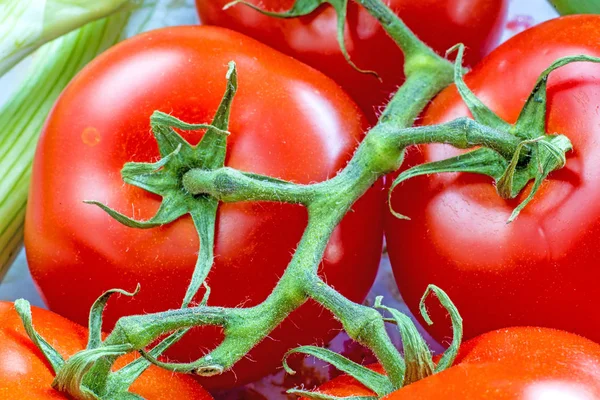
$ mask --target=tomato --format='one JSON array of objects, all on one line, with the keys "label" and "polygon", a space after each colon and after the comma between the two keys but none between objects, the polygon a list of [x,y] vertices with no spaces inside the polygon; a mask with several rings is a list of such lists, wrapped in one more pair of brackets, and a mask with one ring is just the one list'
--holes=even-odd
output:
[{"label": "tomato", "polygon": [[[423,379],[398,390],[383,398],[388,400],[421,399],[451,399],[474,400],[487,399],[504,400],[563,399],[600,399],[600,345],[576,335],[551,329],[525,327],[500,330],[484,334],[462,344],[453,367]],[[320,387],[318,391],[337,396],[365,396],[374,394],[349,376],[341,376]],[[378,365],[370,367],[380,372],[383,370]]]},{"label": "tomato", "polygon": [[[30,339],[25,331],[23,324],[17,314],[12,303],[0,301],[0,373],[0,399],[34,399],[38,400],[55,399],[68,399],[67,396],[53,389],[51,385],[54,378],[54,372],[45,357]],[[172,373],[152,366],[139,377],[131,387],[131,391],[149,400],[175,398],[185,400],[208,400],[213,398],[190,376]],[[48,341],[63,357],[67,358],[87,346],[87,329],[49,311],[32,307],[33,324],[38,333]],[[118,369],[134,359],[130,354],[119,359],[115,365]]]},{"label": "tomato", "polygon": [[[412,311],[417,311],[420,298],[428,284],[437,284],[445,290],[463,315],[466,338],[500,327],[528,325],[552,327],[577,333],[600,342],[600,315],[597,311],[597,297],[600,272],[598,268],[600,227],[600,142],[596,139],[600,133],[600,66],[592,63],[574,63],[550,74],[548,93],[547,132],[565,134],[573,143],[574,151],[567,153],[567,167],[551,174],[534,199],[512,224],[506,223],[512,211],[524,197],[509,201],[501,199],[489,179],[474,174],[456,173],[416,178],[405,183],[393,193],[393,208],[410,217],[410,222],[388,218],[386,230],[389,253],[400,292]],[[466,83],[484,103],[505,120],[514,123],[540,73],[558,58],[582,53],[600,57],[600,16],[574,16],[555,19],[523,32],[498,48],[466,75]],[[423,124],[439,123],[470,114],[455,88],[450,87],[438,96],[423,116]],[[447,146],[431,145],[411,154],[413,164],[438,160],[457,155],[459,151]],[[451,334],[442,321],[428,329],[439,341]],[[433,320],[441,321],[446,313],[432,304]]]},{"label": "tomato", "polygon": [[[377,72],[382,79],[381,83],[376,77],[358,72],[346,61],[339,47],[336,36],[337,19],[334,9],[329,5],[323,6],[309,16],[284,20],[265,16],[243,5],[234,6],[225,11],[221,9],[231,0],[195,0],[202,23],[221,26],[236,30],[255,38],[318,69],[334,79],[356,100],[373,124],[379,112],[404,79],[402,71],[403,59],[402,53],[376,20],[361,6],[351,0],[348,5],[345,41],[350,58],[360,68]],[[463,43],[467,46],[466,60],[469,65],[473,65],[493,48],[500,36],[507,11],[507,0],[389,0],[385,1],[420,38],[441,54],[457,43]],[[258,5],[269,11],[285,11],[292,7],[294,0],[250,0],[250,3]]]},{"label": "tomato", "polygon": [[[81,202],[92,198],[138,219],[149,219],[158,208],[160,197],[122,182],[119,172],[126,161],[155,161],[160,153],[149,129],[149,118],[153,110],[163,110],[187,122],[210,122],[225,90],[227,62],[236,60],[240,87],[233,102],[226,165],[243,170],[302,183],[321,181],[332,176],[348,162],[367,125],[357,106],[332,80],[299,62],[241,34],[220,28],[195,26],[164,29],[138,36],[106,52],[78,75],[60,97],[45,126],[36,152],[26,222],[26,250],[31,273],[50,309],[79,323],[85,323],[90,306],[98,295],[110,288],[133,289],[139,281],[142,290],[135,299],[119,298],[109,305],[104,316],[109,330],[120,316],[179,308],[191,276],[198,251],[198,238],[189,215],[161,228],[142,230],[125,227],[94,206]],[[216,231],[215,262],[207,281],[212,290],[209,306],[253,306],[265,299],[283,273],[306,226],[307,214],[301,205],[243,202],[220,205]],[[322,277],[353,301],[362,302],[374,280],[382,247],[383,222],[381,186],[376,186],[362,198],[334,232],[321,265]],[[285,351],[301,343],[326,342],[336,334],[339,324],[316,303],[303,306],[235,367],[234,372],[205,380],[209,387],[226,387],[254,380],[278,368]],[[199,357],[221,341],[220,329],[208,328],[193,331],[168,353],[170,361],[188,361]],[[196,145],[203,132],[185,132],[185,139]]]}]

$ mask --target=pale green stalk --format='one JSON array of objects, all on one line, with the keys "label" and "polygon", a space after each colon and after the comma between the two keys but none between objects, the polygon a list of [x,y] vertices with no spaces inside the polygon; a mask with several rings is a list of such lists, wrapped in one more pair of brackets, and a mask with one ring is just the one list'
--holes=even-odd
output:
[{"label": "pale green stalk", "polygon": [[0,0],[0,76],[6,72],[21,60],[44,44],[86,24],[134,6],[140,0]]},{"label": "pale green stalk", "polygon": [[[0,110],[0,280],[20,248],[23,240],[23,227],[31,165],[38,137],[47,115],[60,93],[78,71],[96,56],[125,37],[159,26],[181,23],[193,23],[195,16],[192,0],[153,0],[144,2],[142,6],[133,12],[122,12],[89,24],[40,48],[34,55],[28,74],[19,88]],[[0,5],[5,4],[7,0],[0,0]]]},{"label": "pale green stalk", "polygon": [[561,15],[576,14],[600,14],[600,0],[549,0],[550,2],[556,9]]}]

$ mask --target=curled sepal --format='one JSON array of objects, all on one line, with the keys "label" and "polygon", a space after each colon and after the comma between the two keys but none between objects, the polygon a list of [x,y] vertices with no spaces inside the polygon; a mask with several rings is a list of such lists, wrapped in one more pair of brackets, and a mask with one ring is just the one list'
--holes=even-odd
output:
[{"label": "curled sepal", "polygon": [[58,372],[51,386],[60,392],[67,393],[74,398],[81,399],[101,399],[89,388],[95,386],[94,384],[97,377],[93,376],[88,376],[88,371],[101,359],[108,357],[112,357],[116,358],[133,350],[132,346],[128,344],[104,346],[93,349],[88,349],[78,352],[69,359]]},{"label": "curled sepal", "polygon": [[498,130],[507,131],[512,127],[491,110],[478,98],[474,94],[467,86],[463,79],[463,69],[462,67],[464,51],[464,44],[458,44],[447,51],[447,55],[448,55],[455,51],[457,52],[454,71],[454,78],[455,84],[463,100],[471,112],[475,120],[485,125]]},{"label": "curled sepal", "polygon": [[411,319],[397,310],[386,306],[382,304],[382,296],[378,296],[375,301],[374,307],[389,312],[397,325],[401,336],[403,346],[404,358],[406,369],[403,384],[405,386],[429,376],[434,372],[434,365],[430,349],[429,348]]},{"label": "curled sepal", "polygon": [[482,148],[451,158],[439,161],[417,165],[405,171],[398,175],[392,184],[388,192],[388,204],[390,211],[396,218],[405,219],[410,219],[399,213],[393,209],[391,199],[392,193],[399,184],[407,180],[418,176],[436,173],[461,172],[468,172],[486,175],[496,179],[502,176],[508,163],[499,153],[487,148]]},{"label": "curled sepal", "polygon": [[550,73],[557,69],[574,62],[589,62],[600,63],[600,58],[584,55],[578,55],[560,58],[541,73],[521,112],[515,125],[515,133],[525,139],[534,139],[545,133],[546,123],[547,99],[547,84]]},{"label": "curled sepal", "polygon": [[322,360],[332,365],[341,371],[349,375],[374,392],[379,396],[383,396],[392,392],[395,389],[389,379],[384,375],[378,373],[352,361],[335,352],[324,348],[313,346],[302,346],[289,351],[284,355],[283,364],[285,371],[292,376],[296,372],[288,366],[287,359],[290,355],[298,353],[307,354]]},{"label": "curled sepal", "polygon": [[65,364],[65,362],[61,355],[40,335],[36,331],[33,326],[32,320],[31,307],[29,301],[22,299],[17,299],[14,303],[16,311],[22,321],[27,334],[36,346],[44,355],[50,364],[55,374],[57,374]]},{"label": "curled sepal", "polygon": [[131,297],[136,295],[140,289],[140,285],[138,284],[134,292],[130,292],[120,289],[111,289],[102,294],[93,304],[90,310],[88,327],[89,326],[87,349],[93,349],[99,347],[102,342],[102,316],[107,302],[113,294],[120,294]]},{"label": "curled sepal", "polygon": [[87,200],[83,203],[95,205],[99,207],[113,218],[122,224],[129,227],[141,229],[147,229],[159,226],[172,222],[185,214],[189,211],[187,204],[182,197],[183,195],[168,197],[164,199],[155,215],[148,220],[137,220],[127,216],[97,201]]},{"label": "curled sepal", "polygon": [[335,396],[315,391],[310,391],[299,389],[289,389],[286,393],[304,397],[308,399],[321,400],[376,400],[380,397],[370,396],[349,396],[343,397]]},{"label": "curled sepal", "polygon": [[239,4],[249,7],[265,15],[277,18],[295,18],[305,16],[311,14],[320,6],[324,4],[330,4],[335,10],[337,17],[337,39],[342,53],[347,62],[357,71],[363,73],[368,74],[380,79],[379,75],[374,71],[361,69],[352,61],[347,51],[344,37],[348,4],[348,0],[296,0],[293,5],[289,10],[280,12],[267,11],[247,1],[241,0],[236,0],[224,6],[224,10]]},{"label": "curled sepal", "polygon": [[538,172],[535,176],[534,183],[528,195],[513,211],[507,222],[509,223],[515,220],[521,212],[534,197],[543,182],[551,172],[564,167],[566,163],[566,158],[565,153],[572,150],[572,145],[569,139],[563,135],[557,135],[543,138],[551,140],[541,140],[537,142],[538,150],[538,165],[537,163]]},{"label": "curled sepal", "polygon": [[448,312],[451,318],[453,333],[452,343],[445,352],[437,364],[434,371],[436,373],[440,372],[452,366],[457,354],[462,341],[463,333],[463,326],[462,319],[456,307],[452,302],[447,294],[441,289],[434,285],[429,285],[420,301],[420,311],[423,318],[429,326],[433,324],[425,305],[426,298],[431,294],[435,294],[441,304]]},{"label": "curled sepal", "polygon": [[[516,196],[523,187],[520,185],[515,185],[516,178],[519,174],[517,168],[522,151],[525,145],[532,144],[544,139],[544,135],[535,139],[527,140],[520,142],[508,166],[502,176],[497,180],[496,187],[498,194],[503,198],[509,199]],[[527,183],[529,179],[526,179],[523,184]]]}]

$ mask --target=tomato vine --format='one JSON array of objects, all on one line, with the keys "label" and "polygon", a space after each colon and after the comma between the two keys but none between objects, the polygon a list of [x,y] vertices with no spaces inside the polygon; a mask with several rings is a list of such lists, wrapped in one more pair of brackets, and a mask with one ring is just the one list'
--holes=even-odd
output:
[{"label": "tomato vine", "polygon": [[[405,82],[391,100],[376,126],[369,131],[348,165],[334,177],[321,183],[302,185],[224,167],[229,114],[237,87],[237,73],[233,61],[227,73],[227,89],[211,124],[190,124],[158,111],[151,117],[151,125],[162,158],[154,163],[127,163],[122,170],[123,181],[164,197],[156,216],[146,221],[137,221],[94,201],[90,201],[127,226],[145,229],[167,224],[186,214],[191,214],[201,243],[195,271],[180,309],[151,314],[123,317],[105,339],[101,340],[102,310],[113,291],[100,298],[90,313],[90,337],[88,348],[65,361],[34,330],[27,303],[19,300],[16,304],[31,337],[49,359],[57,375],[54,386],[59,390],[80,399],[117,398],[149,364],[155,364],[170,370],[208,376],[219,374],[233,366],[293,311],[310,299],[317,301],[337,317],[350,337],[371,349],[386,372],[386,377],[374,376],[355,366],[349,366],[359,374],[366,374],[365,382],[377,384],[381,395],[451,365],[461,338],[460,316],[440,288],[431,288],[453,316],[456,341],[436,368],[427,356],[427,348],[417,339],[411,322],[378,301],[375,308],[351,302],[320,278],[317,270],[332,232],[354,203],[382,176],[397,170],[401,165],[406,147],[424,143],[446,143],[462,149],[481,147],[477,150],[443,162],[418,166],[403,173],[394,184],[419,174],[452,171],[467,171],[489,175],[495,178],[499,194],[506,197],[515,197],[529,181],[535,182],[529,197],[515,210],[514,219],[550,172],[565,165],[564,154],[572,148],[569,140],[563,135],[547,135],[544,130],[545,106],[545,85],[548,75],[556,68],[573,61],[599,61],[590,57],[574,57],[560,60],[544,72],[523,110],[521,118],[514,127],[501,120],[481,103],[462,82],[462,48],[458,47],[458,56],[455,65],[437,55],[417,38],[381,0],[358,0],[360,4],[376,17],[405,54]],[[216,213],[219,202],[233,202],[254,200],[286,202],[305,205],[309,216],[307,226],[289,265],[270,295],[260,305],[244,308],[227,308],[206,305],[209,289],[201,305],[190,305],[212,267]],[[224,338],[220,345],[199,359],[189,363],[170,363],[159,361],[158,356],[190,328],[206,325],[223,327]],[[442,125],[412,128],[414,120],[434,96],[454,81],[476,119],[459,119]],[[384,317],[376,308],[390,312],[400,328],[406,347],[404,359],[386,334]],[[112,373],[112,366],[120,355],[138,351],[143,357],[119,371]],[[206,129],[203,139],[194,148],[175,131]],[[303,15],[325,1],[298,1],[291,16]],[[326,1],[342,12],[348,1]],[[148,346],[170,333],[169,337],[148,352]]]}]

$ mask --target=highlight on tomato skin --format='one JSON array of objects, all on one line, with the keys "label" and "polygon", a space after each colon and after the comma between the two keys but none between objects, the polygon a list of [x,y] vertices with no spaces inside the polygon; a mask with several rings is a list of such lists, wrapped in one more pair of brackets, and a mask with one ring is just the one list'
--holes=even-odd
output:
[{"label": "highlight on tomato skin", "polygon": [[[465,338],[471,338],[488,331],[504,327],[526,325],[544,326],[573,332],[600,342],[600,315],[597,311],[597,283],[600,279],[598,238],[600,234],[600,193],[598,184],[600,159],[597,137],[600,124],[597,108],[600,103],[600,66],[592,63],[574,63],[552,73],[548,85],[547,132],[567,135],[575,150],[568,153],[566,167],[551,173],[532,202],[513,223],[506,223],[516,205],[523,199],[528,190],[515,200],[502,200],[488,178],[467,173],[440,174],[408,180],[397,188],[392,197],[393,209],[409,217],[412,221],[401,221],[390,215],[386,216],[387,247],[400,292],[412,311],[416,312],[422,291],[431,283],[444,287],[465,320]],[[581,15],[554,19],[524,31],[496,49],[465,76],[466,85],[493,111],[511,124],[515,121],[540,73],[560,57],[581,54],[600,56],[600,15]],[[454,86],[437,96],[423,115],[422,124],[434,124],[470,115]],[[443,145],[427,145],[409,153],[407,164],[411,165],[448,158],[460,154],[459,150]],[[435,304],[430,305],[435,324],[427,330],[440,342],[449,335],[444,312]]]},{"label": "highlight on tomato skin", "polygon": [[[21,320],[15,310],[13,303],[0,301],[0,399],[5,400],[21,399],[30,400],[68,399],[67,397],[52,388],[54,374],[48,362],[26,333]],[[177,399],[186,400],[212,400],[212,396],[197,382],[192,377],[181,374],[176,374],[152,366],[132,385],[131,392],[150,400]],[[87,329],[56,314],[36,307],[32,307],[33,321],[36,330],[64,357],[72,356],[76,352],[85,348],[87,340]],[[131,354],[121,358],[117,363],[118,369],[136,358]]]},{"label": "highlight on tomato skin", "polygon": [[[84,204],[83,200],[95,200],[137,219],[148,219],[156,212],[160,197],[122,182],[120,170],[127,161],[155,161],[159,151],[149,128],[149,117],[155,109],[167,112],[187,122],[210,123],[224,91],[228,61],[237,63],[239,88],[232,105],[226,166],[301,183],[321,181],[335,175],[348,161],[364,134],[367,122],[355,103],[329,77],[242,34],[216,27],[192,26],[162,29],[139,35],[110,49],[87,66],[65,90],[48,118],[35,155],[25,231],[26,252],[30,271],[50,309],[81,324],[87,323],[89,308],[98,295],[112,288],[134,289],[139,282],[141,290],[134,299],[121,297],[111,301],[105,312],[105,330],[110,331],[119,316],[179,309],[195,265],[199,243],[191,220],[188,216],[162,227],[143,230],[125,227],[94,205]],[[250,307],[265,299],[283,273],[304,230],[308,216],[300,205],[241,202],[220,205],[216,229],[215,263],[207,281],[212,290],[208,305]],[[380,258],[383,234],[383,190],[376,184],[353,208],[333,233],[320,270],[324,279],[352,301],[362,302],[374,280]],[[253,381],[279,368],[283,354],[296,345],[327,342],[339,332],[339,323],[315,303],[308,303],[290,316],[229,373],[201,380],[208,388],[227,388]],[[195,329],[166,353],[170,361],[190,362],[215,347],[223,336],[218,328]],[[202,132],[186,132],[184,136],[192,145],[199,142]],[[202,290],[195,302],[201,302]]]},{"label": "highlight on tomato skin", "polygon": [[[383,398],[393,400],[415,399],[432,400],[443,398],[452,399],[477,400],[484,398],[510,400],[543,399],[553,396],[563,399],[572,398],[591,399],[600,398],[600,345],[589,340],[573,334],[546,328],[518,327],[489,332],[463,343],[453,367],[406,386]],[[344,375],[329,382],[316,389],[319,392],[337,396],[368,396],[374,394],[352,378]],[[372,365],[370,368],[383,373],[379,365]]]},{"label": "highlight on tomato skin", "polygon": [[[336,13],[330,5],[324,5],[308,16],[299,18],[281,19],[265,16],[243,5],[236,5],[226,10],[222,9],[231,0],[195,0],[202,23],[220,26],[239,31],[298,59],[325,73],[341,85],[361,107],[372,124],[376,123],[379,112],[404,79],[402,72],[403,56],[396,44],[389,38],[382,27],[364,8],[353,1],[349,1],[348,6],[345,41],[350,58],[361,69],[375,71],[381,79],[356,71],[343,56],[336,38]],[[465,63],[470,67],[492,50],[499,40],[507,16],[508,0],[470,0],[457,2],[453,0],[392,0],[386,2],[421,39],[441,55],[457,43],[464,43],[467,48]],[[289,10],[296,0],[252,0],[249,2],[267,10],[279,12]]]}]

